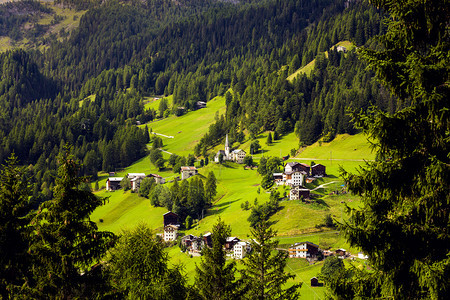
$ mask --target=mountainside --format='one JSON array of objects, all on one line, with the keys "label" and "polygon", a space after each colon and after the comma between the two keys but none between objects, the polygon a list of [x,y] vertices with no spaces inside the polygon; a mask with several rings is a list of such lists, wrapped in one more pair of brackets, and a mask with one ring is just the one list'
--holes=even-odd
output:
[{"label": "mountainside", "polygon": [[[35,196],[42,200],[50,196],[56,166],[55,157],[65,143],[73,144],[75,155],[84,162],[83,172],[96,178],[99,170],[109,171],[125,167],[145,154],[145,145],[149,140],[148,134],[132,125],[138,121],[142,124],[155,119],[173,114],[178,116],[189,110],[195,110],[197,101],[208,101],[218,95],[226,97],[226,113],[213,124],[203,138],[199,135],[189,149],[198,157],[211,154],[228,132],[231,143],[240,143],[267,130],[274,131],[279,136],[295,131],[301,145],[311,144],[320,138],[329,142],[336,134],[356,132],[347,115],[348,109],[359,110],[373,104],[389,111],[396,110],[396,103],[382,89],[352,50],[347,53],[328,49],[342,40],[352,40],[357,46],[371,41],[371,37],[383,31],[380,14],[363,3],[327,0],[301,1],[185,1],[151,0],[141,2],[113,1],[101,3],[94,1],[62,1],[63,7],[86,10],[75,29],[63,40],[51,38],[43,49],[1,54],[3,64],[0,125],[0,162],[14,152],[24,164],[29,164],[36,177],[36,190]],[[173,95],[173,103],[165,112],[144,108],[144,97],[155,94]],[[300,76],[291,82],[285,79],[315,58],[315,67],[309,76]],[[24,4],[49,14],[51,8],[28,0],[14,4],[5,4],[3,9]],[[8,57],[24,57],[12,64],[17,72],[8,71]],[[21,29],[24,21],[11,26],[11,30]],[[24,74],[19,81],[14,74]],[[320,53],[329,50],[328,57]]]}]

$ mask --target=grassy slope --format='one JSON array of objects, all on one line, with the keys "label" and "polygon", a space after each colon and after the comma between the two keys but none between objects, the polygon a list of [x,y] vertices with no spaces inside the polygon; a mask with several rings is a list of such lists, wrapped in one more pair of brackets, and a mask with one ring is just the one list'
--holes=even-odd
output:
[{"label": "grassy slope", "polygon": [[[147,110],[151,108],[157,111],[158,111],[159,107],[159,102],[160,104],[161,97],[145,97],[144,100],[144,108]],[[168,103],[167,103],[169,108],[172,108],[173,104],[173,95],[171,95],[163,98],[167,99]]]},{"label": "grassy slope", "polygon": [[[322,205],[306,205],[296,201],[281,201],[282,209],[271,218],[278,233],[281,247],[287,248],[290,244],[307,240],[318,244],[323,248],[345,248],[356,254],[357,250],[350,247],[342,236],[333,231],[322,231],[314,226],[322,223],[325,215],[330,214],[339,221],[344,215],[344,205],[354,206],[359,205],[359,199],[350,195],[326,195],[331,191],[339,189],[342,182],[339,178],[339,166],[352,171],[366,159],[374,159],[364,135],[360,134],[355,136],[341,135],[330,143],[317,143],[306,148],[290,161],[303,161],[309,164],[311,160],[326,165],[329,176],[309,185],[310,189],[320,184],[332,181],[337,182],[315,192],[324,195]],[[269,195],[262,190],[258,194],[258,186],[262,177],[254,170],[243,170],[242,166],[232,163],[221,165],[212,163],[200,170],[201,175],[206,176],[209,171],[213,171],[218,179],[218,195],[212,208],[205,213],[205,218],[188,232],[198,235],[209,231],[219,216],[231,226],[233,235],[246,239],[249,233],[248,218],[250,211],[243,211],[240,206],[247,200],[252,204],[257,197],[259,204],[268,200]],[[100,229],[118,232],[123,228],[129,227],[144,221],[152,228],[161,229],[162,215],[167,209],[151,207],[147,199],[140,198],[135,194],[121,191],[111,192],[97,192],[102,196],[110,196],[109,203],[97,209],[91,217],[98,223]],[[172,117],[147,124],[155,132],[174,136],[174,139],[163,138],[165,150],[184,155],[191,153],[195,145],[192,141],[200,138],[214,120],[215,112],[224,113],[224,98],[217,98],[208,103],[208,108],[189,113],[181,117]],[[289,259],[287,270],[297,275],[295,282],[304,282],[301,289],[302,299],[323,299],[325,287],[310,288],[309,279],[319,274],[322,263],[311,265],[300,259]],[[270,146],[264,145],[268,133],[262,133],[258,138],[263,148],[263,155],[271,156],[287,155],[292,148],[297,148],[298,140],[292,132]],[[190,283],[193,283],[195,264],[201,260],[197,257],[190,258],[176,247],[168,248],[172,264],[183,264]],[[165,177],[175,176],[170,170],[159,172],[150,164],[149,159],[145,157],[124,170],[118,172],[116,176],[122,176],[129,172],[158,173]],[[246,141],[239,147],[248,151],[250,142]],[[105,185],[106,175],[100,179],[100,185]],[[259,159],[262,154],[257,154],[254,159]],[[330,151],[333,160],[330,162]],[[283,193],[283,188],[279,189]],[[102,218],[102,223],[98,222]]]},{"label": "grassy slope", "polygon": [[[305,74],[309,76],[314,68],[315,64],[315,59],[314,59],[306,65],[300,68],[292,74],[287,77],[287,80],[291,82],[299,75],[301,74]],[[348,51],[352,50],[355,46],[352,42],[348,41],[341,41],[335,45],[330,48],[332,51],[335,47],[339,46],[343,46],[346,47]],[[325,52],[326,57],[328,57],[328,52]]]},{"label": "grassy slope", "polygon": [[190,153],[192,153],[195,146],[203,135],[207,132],[208,128],[215,120],[214,120],[216,113],[221,114],[225,113],[225,101],[224,97],[217,97],[207,102],[207,107],[194,112],[190,112],[180,117],[172,115],[170,117],[152,122],[147,124],[148,128],[154,132],[175,137],[173,138],[169,138],[162,136],[164,147],[163,149],[173,153],[186,156]]}]

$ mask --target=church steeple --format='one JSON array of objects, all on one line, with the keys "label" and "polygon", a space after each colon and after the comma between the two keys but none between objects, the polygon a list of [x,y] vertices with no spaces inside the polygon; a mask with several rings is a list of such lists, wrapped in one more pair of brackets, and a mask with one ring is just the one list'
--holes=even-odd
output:
[{"label": "church steeple", "polygon": [[225,147],[225,154],[228,160],[229,157],[230,151],[229,145],[228,134],[226,134]]}]

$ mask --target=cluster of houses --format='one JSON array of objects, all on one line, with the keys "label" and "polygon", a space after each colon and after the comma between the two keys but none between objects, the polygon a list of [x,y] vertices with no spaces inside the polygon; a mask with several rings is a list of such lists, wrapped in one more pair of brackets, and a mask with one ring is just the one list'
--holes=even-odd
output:
[{"label": "cluster of houses", "polygon": [[[317,259],[318,254],[321,253],[324,258],[331,256],[336,256],[341,259],[347,259],[345,258],[356,257],[351,255],[351,253],[341,248],[333,251],[320,249],[319,246],[311,242],[305,241],[307,242],[302,242],[296,243],[290,246],[288,250],[290,258],[304,258],[308,260],[313,260]],[[356,256],[361,259],[368,259],[368,256],[361,252]]]},{"label": "cluster of houses", "polygon": [[246,155],[245,151],[241,149],[235,149],[237,150],[230,151],[228,136],[228,134],[226,135],[225,144],[225,149],[223,150],[219,150],[216,155],[215,154],[214,161],[219,164],[220,158],[221,154],[222,155],[223,161],[232,161],[237,163],[242,164]]},{"label": "cluster of houses", "polygon": [[[131,185],[131,189],[134,191],[139,189],[141,181],[146,177],[150,178],[154,178],[157,184],[164,184],[166,179],[157,174],[151,174],[147,175],[144,173],[129,173],[125,176],[130,180]],[[109,177],[106,181],[106,190],[110,191],[114,191],[120,189],[121,187],[121,183],[124,178],[125,177]]]},{"label": "cluster of houses", "polygon": [[304,163],[294,162],[289,162],[285,164],[284,173],[274,173],[273,175],[276,185],[287,185],[291,187],[290,196],[290,200],[309,199],[310,197],[310,190],[304,187],[305,182],[309,182],[315,178],[322,177],[326,176],[326,167],[321,164],[316,164],[312,166],[312,167]]},{"label": "cluster of houses", "polygon": [[[306,241],[304,242],[299,242],[292,245],[288,248],[290,258],[303,258],[309,260],[307,261],[312,261],[316,260],[320,252],[324,258],[331,256],[336,256],[341,259],[345,259],[351,257],[353,258],[349,252],[341,248],[334,251],[320,249],[319,246],[311,242]],[[319,283],[318,277],[312,277],[310,280],[311,287],[324,285],[323,283]],[[357,257],[361,259],[368,259],[368,256],[361,252],[359,252]]]},{"label": "cluster of houses", "polygon": [[[190,254],[199,255],[202,248],[206,246],[207,247],[212,247],[212,235],[209,231],[203,235],[198,237],[192,234],[189,234],[181,238],[181,243],[186,249]],[[178,222],[178,215],[170,211],[163,215],[164,223],[164,232],[160,235],[165,242],[169,242],[177,240],[178,235],[178,231],[180,226]],[[236,237],[228,237],[224,246],[226,251],[235,259],[243,259],[250,250],[250,243],[243,241]]]},{"label": "cluster of houses", "polygon": [[[130,180],[131,186],[131,190],[136,191],[138,190],[143,179],[147,177],[149,178],[153,178],[157,184],[164,184],[166,179],[157,174],[150,174],[146,175],[145,173],[129,173],[125,176]],[[121,183],[124,177],[109,177],[106,181],[106,191],[114,191],[122,188]],[[181,169],[181,179],[183,180],[189,178],[198,174],[197,168],[192,166],[182,166]]]}]

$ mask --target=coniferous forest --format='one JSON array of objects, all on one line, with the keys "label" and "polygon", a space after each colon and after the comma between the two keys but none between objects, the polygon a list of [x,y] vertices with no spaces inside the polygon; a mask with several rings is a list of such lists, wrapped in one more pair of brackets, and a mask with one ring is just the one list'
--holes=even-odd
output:
[{"label": "coniferous forest", "polygon": [[[239,277],[233,263],[226,262],[222,246],[231,229],[219,219],[213,230],[213,247],[205,252],[205,260],[197,268],[194,287],[187,283],[180,266],[168,266],[165,253],[151,231],[143,225],[126,232],[120,240],[113,233],[99,231],[88,215],[107,200],[96,197],[84,186],[90,180],[95,180],[99,171],[110,172],[127,166],[148,154],[149,132],[136,126],[165,116],[155,110],[144,108],[144,97],[173,95],[174,110],[167,113],[178,115],[195,110],[197,101],[207,102],[218,95],[226,98],[226,111],[199,140],[191,157],[204,158],[229,134],[230,143],[242,141],[245,136],[272,130],[278,137],[295,131],[299,146],[310,145],[319,140],[330,142],[337,134],[365,132],[372,138],[378,160],[365,166],[358,175],[343,173],[351,191],[363,197],[362,209],[349,209],[350,220],[340,225],[351,244],[360,247],[373,258],[373,273],[339,267],[341,274],[328,280],[335,299],[367,298],[444,299],[449,292],[449,119],[448,111],[450,51],[449,22],[449,1],[319,0],[123,0],[57,0],[60,6],[85,12],[71,33],[47,34],[48,27],[37,23],[38,17],[54,13],[49,5],[33,0],[21,0],[0,5],[0,35],[16,42],[28,40],[27,46],[0,53],[0,201],[0,294],[2,298],[39,298],[71,299],[76,298],[185,299],[297,299],[296,288],[280,288],[292,275],[282,272],[287,256],[270,252],[278,246],[270,240],[275,234],[263,219],[252,223],[255,251]],[[183,187],[194,206],[181,210],[184,217],[199,213],[212,197],[192,194],[188,185]],[[266,259],[273,281],[260,277],[258,261]],[[147,193],[153,204],[173,209],[174,203]],[[291,80],[286,78],[314,60],[310,74],[303,73]],[[344,52],[332,47],[342,41],[349,41],[356,47]],[[191,190],[203,189],[203,182],[193,180]],[[136,249],[137,240],[151,250],[146,252]],[[23,29],[26,22],[35,22],[33,28]],[[148,263],[137,265],[136,257]],[[61,22],[55,16],[52,25]],[[137,269],[142,276],[130,273]]]}]

